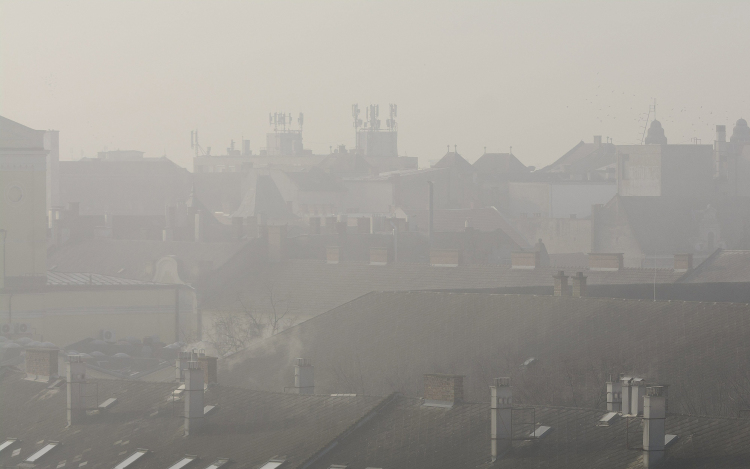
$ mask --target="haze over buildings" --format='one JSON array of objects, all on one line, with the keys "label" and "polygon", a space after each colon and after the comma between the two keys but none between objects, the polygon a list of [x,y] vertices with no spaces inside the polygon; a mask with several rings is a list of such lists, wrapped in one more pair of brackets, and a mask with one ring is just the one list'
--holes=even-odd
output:
[{"label": "haze over buildings", "polygon": [[750,463],[750,137],[742,45],[748,43],[746,4],[421,3],[19,3],[0,3],[2,106],[0,120],[0,463],[3,469],[114,469],[673,468],[746,468]]}]

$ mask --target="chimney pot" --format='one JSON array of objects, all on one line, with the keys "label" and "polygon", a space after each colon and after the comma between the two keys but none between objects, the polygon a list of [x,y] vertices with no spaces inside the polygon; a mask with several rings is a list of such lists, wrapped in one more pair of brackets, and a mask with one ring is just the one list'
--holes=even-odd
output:
[{"label": "chimney pot", "polygon": [[493,462],[497,460],[500,454],[511,447],[512,441],[512,392],[511,381],[509,377],[503,377],[499,378],[495,378],[493,386],[490,386],[491,396],[491,454]]},{"label": "chimney pot", "polygon": [[297,358],[294,371],[295,373],[295,377],[294,394],[310,395],[314,394],[314,368],[310,359],[301,358]]},{"label": "chimney pot", "polygon": [[451,407],[455,404],[463,400],[463,376],[459,375],[435,374],[424,374],[424,397],[425,401],[424,405],[443,407]]},{"label": "chimney pot", "polygon": [[665,443],[666,395],[666,388],[662,386],[652,386],[647,388],[643,400],[644,401],[643,424],[643,460],[645,468],[653,468],[664,458],[665,448]]}]

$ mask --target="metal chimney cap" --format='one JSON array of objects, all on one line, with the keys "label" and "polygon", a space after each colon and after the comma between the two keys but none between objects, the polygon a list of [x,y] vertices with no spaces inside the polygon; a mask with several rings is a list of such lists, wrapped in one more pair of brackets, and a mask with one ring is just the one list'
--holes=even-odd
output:
[{"label": "metal chimney cap", "polygon": [[296,366],[312,366],[311,360],[309,359],[301,358],[297,358],[296,361]]},{"label": "metal chimney cap", "polygon": [[646,396],[653,397],[660,397],[665,395],[666,387],[664,386],[650,386],[646,388]]},{"label": "metal chimney cap", "polygon": [[196,370],[201,369],[200,363],[196,361],[189,361],[187,364],[187,369],[192,370]]},{"label": "metal chimney cap", "polygon": [[511,378],[509,377],[500,377],[494,379],[494,386],[497,387],[510,387],[511,385]]}]

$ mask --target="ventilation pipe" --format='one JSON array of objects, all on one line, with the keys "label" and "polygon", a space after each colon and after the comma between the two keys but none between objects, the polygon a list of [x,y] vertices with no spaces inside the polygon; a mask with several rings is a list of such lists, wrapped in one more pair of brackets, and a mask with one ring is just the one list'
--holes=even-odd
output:
[{"label": "ventilation pipe", "polygon": [[612,381],[610,377],[610,381],[607,382],[607,408],[608,412],[620,412],[622,409],[622,380]]},{"label": "ventilation pipe", "polygon": [[630,386],[632,378],[627,376],[625,377],[621,377],[620,381],[621,385],[621,412],[623,416],[630,415],[631,402],[630,395]]},{"label": "ventilation pipe", "polygon": [[198,431],[203,424],[204,416],[204,373],[202,368],[197,361],[188,361],[185,377],[185,386],[184,397],[185,407],[184,411],[185,419],[184,427],[185,435],[187,436]]},{"label": "ventilation pipe", "polygon": [[639,378],[634,378],[631,383],[630,390],[630,397],[631,401],[630,408],[631,415],[639,416],[643,414],[643,398],[645,394],[645,383]]},{"label": "ventilation pipe", "polygon": [[294,370],[295,372],[295,383],[294,388],[296,394],[310,395],[314,394],[314,368],[309,359],[297,358]]},{"label": "ventilation pipe", "polygon": [[185,373],[189,362],[191,358],[191,352],[187,351],[188,352],[179,351],[176,366],[176,380],[180,382],[185,382]]},{"label": "ventilation pipe", "polygon": [[73,355],[68,358],[67,381],[67,417],[69,426],[81,423],[85,417],[84,388],[86,377],[86,366],[81,355]]},{"label": "ventilation pipe", "polygon": [[490,386],[491,396],[491,454],[493,463],[498,459],[499,455],[511,447],[512,441],[512,390],[509,377],[503,377],[494,379],[494,385]]},{"label": "ventilation pipe", "polygon": [[653,468],[664,458],[665,452],[665,442],[666,394],[664,386],[652,386],[647,388],[644,398],[643,455],[643,463],[645,468]]}]

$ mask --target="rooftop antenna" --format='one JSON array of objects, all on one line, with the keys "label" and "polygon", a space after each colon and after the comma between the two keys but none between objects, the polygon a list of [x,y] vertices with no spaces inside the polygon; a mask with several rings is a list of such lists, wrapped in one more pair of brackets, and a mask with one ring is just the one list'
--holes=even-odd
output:
[{"label": "rooftop antenna", "polygon": [[649,105],[649,110],[647,116],[646,122],[645,122],[642,134],[641,144],[644,144],[646,131],[647,131],[649,120],[652,114],[653,114],[653,118],[655,121],[656,115],[655,116],[656,108],[656,100],[654,97],[653,104]]},{"label": "rooftop antenna", "polygon": [[195,157],[206,156],[206,153],[200,145],[199,143],[198,132],[199,131],[195,130],[191,132],[191,149],[195,149]]},{"label": "rooftop antenna", "polygon": [[353,126],[355,130],[355,149],[359,148],[358,141],[358,128],[362,126],[363,121],[359,118],[360,110],[358,104],[352,104],[352,110]]},{"label": "rooftop antenna", "polygon": [[298,121],[297,119],[298,123],[300,132],[301,132],[303,127],[304,121],[304,117],[303,113],[300,112],[299,114]]}]

